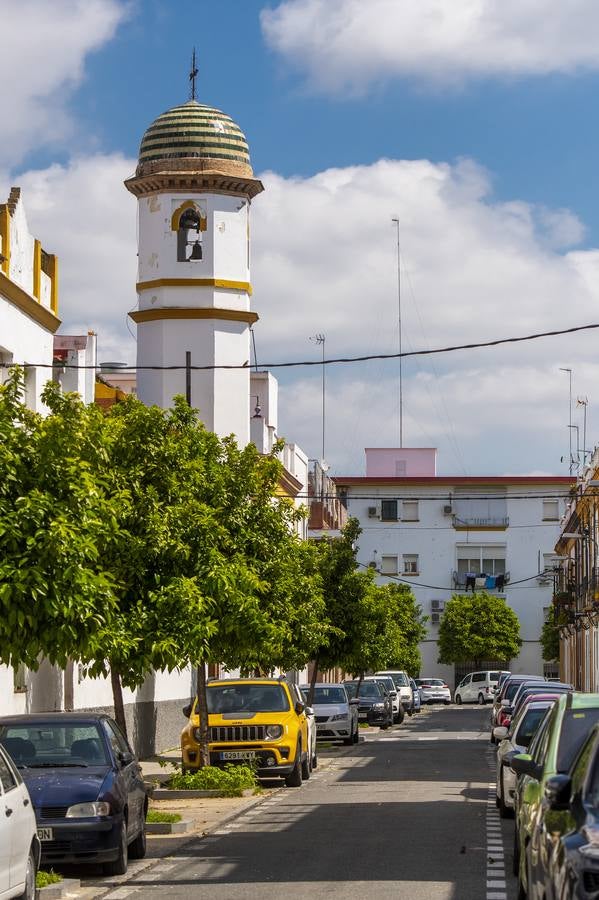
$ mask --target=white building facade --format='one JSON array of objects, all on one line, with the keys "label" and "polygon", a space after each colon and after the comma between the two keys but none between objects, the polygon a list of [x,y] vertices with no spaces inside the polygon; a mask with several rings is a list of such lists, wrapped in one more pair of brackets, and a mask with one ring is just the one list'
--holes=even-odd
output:
[{"label": "white building facade", "polygon": [[348,514],[358,519],[363,530],[359,540],[358,562],[375,569],[379,583],[395,577],[409,583],[424,615],[428,616],[427,637],[421,645],[422,674],[445,678],[451,687],[473,666],[457,667],[438,664],[437,637],[444,606],[454,593],[483,589],[503,597],[519,618],[523,643],[519,656],[513,660],[488,660],[494,664],[509,662],[513,672],[543,673],[540,636],[546,610],[551,606],[554,586],[553,570],[557,562],[554,549],[572,478],[565,476],[437,476],[436,471],[436,451],[432,449],[366,449],[366,476],[335,477],[338,490],[345,499]]}]

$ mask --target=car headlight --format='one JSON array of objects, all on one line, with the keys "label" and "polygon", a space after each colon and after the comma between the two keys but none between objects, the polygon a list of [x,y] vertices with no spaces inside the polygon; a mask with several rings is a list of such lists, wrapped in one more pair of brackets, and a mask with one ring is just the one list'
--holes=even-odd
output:
[{"label": "car headlight", "polygon": [[283,727],[280,725],[268,725],[265,730],[266,740],[276,740],[280,738],[283,734]]},{"label": "car headlight", "polygon": [[348,714],[336,714],[330,717],[330,721],[344,721],[348,719]]},{"label": "car headlight", "polygon": [[66,818],[89,818],[101,816],[106,816],[110,815],[110,803],[101,801],[87,802],[74,805],[68,808],[66,814]]}]

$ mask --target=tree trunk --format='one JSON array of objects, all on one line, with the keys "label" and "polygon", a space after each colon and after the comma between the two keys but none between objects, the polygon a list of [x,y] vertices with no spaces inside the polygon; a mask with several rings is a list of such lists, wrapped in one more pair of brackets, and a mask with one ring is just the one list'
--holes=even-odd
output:
[{"label": "tree trunk", "polygon": [[125,736],[127,737],[127,732],[124,708],[122,686],[119,673],[111,664],[110,669],[110,674],[113,697],[113,703],[115,715],[115,721]]},{"label": "tree trunk", "polygon": [[197,710],[199,722],[199,767],[210,766],[209,743],[209,729],[208,718],[207,695],[206,691],[207,687],[206,668],[205,663],[202,662],[197,668]]},{"label": "tree trunk", "polygon": [[360,674],[358,681],[357,691],[356,692],[356,696],[359,697],[361,686],[364,678],[364,674],[363,670]]},{"label": "tree trunk", "polygon": [[311,707],[313,705],[315,690],[315,686],[317,682],[318,678],[319,668],[319,655],[317,654],[314,660],[313,667],[307,701],[307,705]]}]

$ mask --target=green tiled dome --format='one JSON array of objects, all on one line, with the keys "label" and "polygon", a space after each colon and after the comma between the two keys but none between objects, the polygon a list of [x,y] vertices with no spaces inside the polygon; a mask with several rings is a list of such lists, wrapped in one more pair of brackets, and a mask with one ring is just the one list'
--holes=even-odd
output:
[{"label": "green tiled dome", "polygon": [[139,168],[154,167],[158,161],[203,160],[202,168],[210,167],[217,170],[223,167],[223,163],[230,164],[224,168],[245,169],[251,177],[251,168],[248,144],[242,131],[229,116],[217,109],[201,104],[194,99],[163,112],[146,130],[141,142],[139,156]]}]

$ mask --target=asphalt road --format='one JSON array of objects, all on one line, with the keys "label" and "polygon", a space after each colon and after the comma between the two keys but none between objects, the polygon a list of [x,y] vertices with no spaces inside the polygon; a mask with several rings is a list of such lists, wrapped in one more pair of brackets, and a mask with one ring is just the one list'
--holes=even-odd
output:
[{"label": "asphalt road", "polygon": [[512,823],[499,821],[492,789],[494,752],[488,740],[488,710],[461,706],[428,710],[392,730],[368,737],[324,770],[317,770],[301,788],[278,791],[216,833],[187,845],[181,854],[162,861],[141,876],[128,881],[118,895],[153,900],[166,895],[171,900],[277,900],[287,895],[297,900],[360,897],[381,900],[515,900],[515,881],[511,875]]}]

